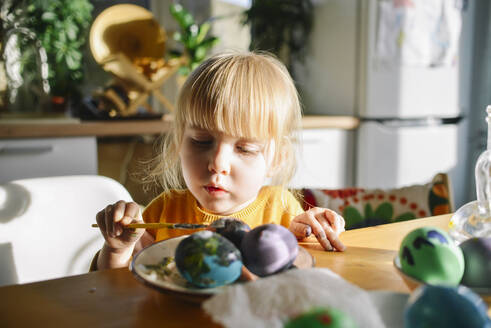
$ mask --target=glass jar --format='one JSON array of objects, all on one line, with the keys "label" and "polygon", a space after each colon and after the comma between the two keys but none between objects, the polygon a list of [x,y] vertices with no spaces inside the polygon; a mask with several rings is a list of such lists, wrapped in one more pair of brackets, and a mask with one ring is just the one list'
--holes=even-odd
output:
[{"label": "glass jar", "polygon": [[473,237],[491,237],[491,104],[486,109],[487,115],[486,119],[488,127],[487,149],[479,157],[475,166],[475,179],[477,200],[467,203],[457,210],[450,220],[449,229],[450,234],[457,242],[461,242]]}]

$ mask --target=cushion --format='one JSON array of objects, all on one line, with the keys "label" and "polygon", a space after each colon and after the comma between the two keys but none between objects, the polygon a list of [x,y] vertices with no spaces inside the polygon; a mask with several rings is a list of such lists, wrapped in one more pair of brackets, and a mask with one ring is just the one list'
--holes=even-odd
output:
[{"label": "cushion", "polygon": [[342,215],[346,222],[346,229],[351,229],[408,220],[435,215],[446,214],[451,212],[450,194],[448,184],[445,179],[441,179],[439,174],[432,182],[422,185],[416,185],[395,189],[370,189],[356,188],[334,189],[302,189],[303,199],[303,206],[305,210],[312,207],[322,207],[331,209]]}]

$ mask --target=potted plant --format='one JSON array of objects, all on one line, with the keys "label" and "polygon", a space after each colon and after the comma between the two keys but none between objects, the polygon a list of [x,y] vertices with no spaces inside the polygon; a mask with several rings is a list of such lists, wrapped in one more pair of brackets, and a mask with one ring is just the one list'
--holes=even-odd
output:
[{"label": "potted plant", "polygon": [[251,31],[251,37],[250,50],[263,50],[268,51],[276,55],[288,68],[293,76],[293,63],[303,61],[310,32],[312,28],[313,14],[313,7],[312,0],[253,0],[250,8],[244,12],[244,24],[249,24]]},{"label": "potted plant", "polygon": [[219,38],[212,36],[207,36],[212,24],[208,21],[201,24],[196,23],[194,18],[190,12],[185,9],[181,4],[170,4],[170,13],[179,25],[180,30],[175,32],[173,35],[174,40],[183,45],[181,50],[174,49],[171,53],[174,56],[184,56],[186,59],[186,64],[181,66],[178,72],[181,76],[187,77],[205,58],[210,49],[219,42]]},{"label": "potted plant", "polygon": [[36,34],[47,54],[50,84],[53,104],[64,108],[70,98],[78,98],[80,94],[80,85],[84,78],[84,50],[92,18],[92,11],[93,7],[89,0],[31,0],[26,4],[25,13],[27,19],[26,26]]}]

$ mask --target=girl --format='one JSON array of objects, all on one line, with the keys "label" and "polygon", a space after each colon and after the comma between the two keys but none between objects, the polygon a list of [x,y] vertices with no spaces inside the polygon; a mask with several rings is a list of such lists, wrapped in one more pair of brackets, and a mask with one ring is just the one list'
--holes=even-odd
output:
[{"label": "girl", "polygon": [[217,55],[202,63],[188,78],[179,95],[173,130],[166,136],[159,164],[152,174],[160,178],[165,191],[150,203],[141,216],[138,204],[120,201],[108,206],[97,214],[96,220],[106,241],[96,261],[98,269],[127,266],[132,254],[153,242],[193,232],[180,230],[162,229],[156,231],[140,229],[122,229],[129,223],[143,221],[150,222],[210,223],[222,217],[234,217],[242,220],[252,227],[266,223],[275,223],[288,227],[300,240],[313,232],[324,249],[341,251],[346,249],[337,236],[344,230],[344,219],[333,211],[322,208],[313,208],[304,212],[300,204],[285,187],[294,174],[296,164],[294,146],[296,135],[301,128],[301,109],[295,85],[284,65],[270,55],[253,53]]}]

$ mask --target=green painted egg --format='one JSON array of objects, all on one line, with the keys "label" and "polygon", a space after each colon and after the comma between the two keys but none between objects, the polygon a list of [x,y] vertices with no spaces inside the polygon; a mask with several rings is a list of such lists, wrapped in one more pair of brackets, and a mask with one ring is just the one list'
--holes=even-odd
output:
[{"label": "green painted egg", "polygon": [[459,284],[462,278],[464,271],[464,259],[462,251],[445,231],[436,227],[421,227],[410,232],[402,241],[399,251],[399,256],[403,273],[429,284],[455,286]]},{"label": "green painted egg", "polygon": [[333,308],[315,308],[305,313],[298,316],[299,317],[294,318],[287,322],[284,328],[356,328],[357,326],[352,318],[343,312]]},{"label": "green painted egg", "polygon": [[478,237],[468,239],[460,244],[459,246],[462,250],[465,262],[465,268],[462,280],[462,284],[470,287],[485,288],[491,288],[491,237],[483,237],[477,238]]}]

